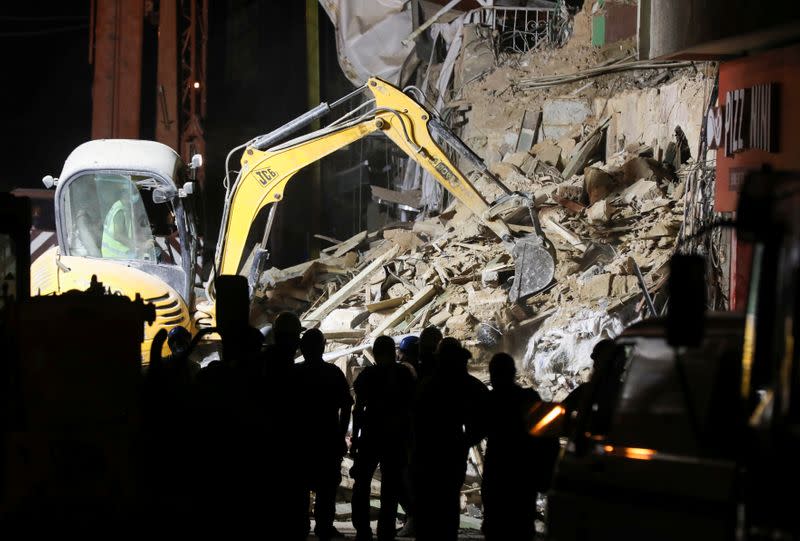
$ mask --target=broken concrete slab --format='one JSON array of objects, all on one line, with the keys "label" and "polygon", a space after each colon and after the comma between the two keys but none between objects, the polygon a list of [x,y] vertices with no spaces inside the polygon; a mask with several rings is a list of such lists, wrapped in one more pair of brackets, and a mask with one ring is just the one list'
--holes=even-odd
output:
[{"label": "broken concrete slab", "polygon": [[364,311],[360,308],[341,308],[331,311],[322,321],[319,328],[324,332],[343,331],[345,330],[350,331],[352,328],[351,323],[356,316]]},{"label": "broken concrete slab", "polygon": [[611,297],[620,298],[629,294],[636,293],[639,289],[638,280],[636,276],[626,275],[615,275],[613,279],[611,287]]},{"label": "broken concrete slab", "polygon": [[572,155],[577,145],[577,143],[575,139],[571,137],[563,137],[558,140],[558,145],[562,150],[562,156],[566,158]]},{"label": "broken concrete slab", "polygon": [[580,295],[585,299],[591,300],[609,297],[613,275],[609,273],[604,273],[593,276],[587,280],[580,289]]},{"label": "broken concrete slab", "polygon": [[644,239],[658,239],[662,237],[668,237],[673,236],[673,232],[667,225],[661,222],[655,224],[652,228],[641,234],[639,238]]},{"label": "broken concrete slab", "polygon": [[508,302],[508,294],[504,291],[500,289],[482,289],[473,291],[468,297],[468,307],[471,309],[479,308],[484,310],[492,308],[499,308],[505,306]]},{"label": "broken concrete slab", "polygon": [[372,196],[375,201],[380,204],[391,204],[398,205],[406,210],[416,210],[420,208],[421,204],[420,202],[422,194],[422,190],[410,190],[401,192],[374,185],[371,185]]},{"label": "broken concrete slab", "polygon": [[588,100],[578,97],[559,97],[545,100],[543,107],[542,130],[543,138],[554,139],[558,139],[568,134],[575,125],[579,125],[585,122],[587,118],[593,114]]},{"label": "broken concrete slab", "polygon": [[625,187],[640,179],[655,180],[661,180],[669,177],[669,173],[656,159],[641,157],[636,157],[626,161],[623,165],[623,180]]},{"label": "broken concrete slab", "polygon": [[423,244],[422,240],[412,231],[404,229],[390,229],[383,232],[383,237],[398,246],[403,251],[413,250]]},{"label": "broken concrete slab", "polygon": [[614,210],[613,206],[607,202],[604,198],[603,200],[598,201],[589,207],[585,213],[590,224],[603,224],[607,223],[613,214]]},{"label": "broken concrete slab", "polygon": [[526,151],[522,152],[515,152],[506,154],[503,159],[503,163],[508,163],[516,167],[521,169],[526,160],[530,159],[531,155]]},{"label": "broken concrete slab", "polygon": [[550,140],[543,140],[533,146],[532,152],[540,162],[542,162],[552,166],[558,167],[561,162],[562,149],[557,144]]},{"label": "broken concrete slab", "polygon": [[651,180],[640,179],[626,188],[619,196],[627,203],[630,204],[635,200],[642,201],[650,200],[662,197],[663,193],[656,182]]},{"label": "broken concrete slab", "polygon": [[577,146],[570,158],[566,164],[562,173],[563,178],[568,179],[573,175],[581,173],[592,157],[597,153],[603,134],[607,127],[611,117],[607,117],[599,123]]},{"label": "broken concrete slab", "polygon": [[590,205],[592,205],[608,196],[615,189],[615,182],[612,176],[606,172],[596,167],[587,167],[584,171],[584,190],[586,191]]}]

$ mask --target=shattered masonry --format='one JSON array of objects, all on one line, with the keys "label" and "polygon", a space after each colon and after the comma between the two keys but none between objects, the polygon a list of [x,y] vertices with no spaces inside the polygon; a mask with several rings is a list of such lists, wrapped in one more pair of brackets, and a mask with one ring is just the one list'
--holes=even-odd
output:
[{"label": "shattered masonry", "polygon": [[[657,66],[633,63],[635,44],[630,40],[593,48],[589,28],[589,1],[585,10],[573,17],[571,39],[561,48],[541,48],[496,60],[485,32],[473,24],[465,24],[449,92],[439,96],[432,83],[424,87],[433,102],[438,98],[451,113],[451,123],[464,121],[460,136],[511,189],[534,194],[540,224],[557,257],[554,285],[516,305],[508,302],[506,281],[513,273],[512,260],[493,235],[465,208],[454,201],[438,215],[359,234],[323,251],[323,257],[291,268],[267,270],[260,283],[260,296],[272,312],[287,309],[302,313],[307,325],[319,325],[329,339],[328,349],[352,352],[335,360],[352,381],[369,352],[368,346],[377,334],[400,335],[419,331],[430,323],[466,343],[473,353],[472,373],[487,381],[487,360],[494,351],[509,350],[519,362],[521,380],[536,388],[545,400],[559,401],[591,374],[590,350],[601,338],[617,336],[626,325],[648,314],[635,269],[637,265],[658,308],[664,307],[667,264],[683,221],[686,180],[698,166],[696,155],[703,116],[715,75],[714,66],[678,64]],[[520,207],[501,216],[518,232],[533,230],[527,210]],[[471,178],[489,202],[501,194],[487,179]],[[421,66],[418,84],[436,80],[442,65]],[[387,189],[380,197],[420,198],[420,191],[393,195]],[[523,138],[520,127],[526,115],[536,121]],[[593,77],[568,77],[589,70]]]}]

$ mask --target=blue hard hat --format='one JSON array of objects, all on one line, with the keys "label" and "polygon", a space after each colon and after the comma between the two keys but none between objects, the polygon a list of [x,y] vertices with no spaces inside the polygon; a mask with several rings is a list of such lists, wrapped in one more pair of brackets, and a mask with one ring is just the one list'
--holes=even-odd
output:
[{"label": "blue hard hat", "polygon": [[407,336],[401,340],[399,346],[399,350],[403,353],[414,352],[418,351],[419,343],[419,338],[416,336]]},{"label": "blue hard hat", "polygon": [[185,328],[181,326],[176,326],[169,331],[168,334],[167,342],[170,349],[173,353],[179,353],[185,350],[189,345],[192,339],[191,333]]}]

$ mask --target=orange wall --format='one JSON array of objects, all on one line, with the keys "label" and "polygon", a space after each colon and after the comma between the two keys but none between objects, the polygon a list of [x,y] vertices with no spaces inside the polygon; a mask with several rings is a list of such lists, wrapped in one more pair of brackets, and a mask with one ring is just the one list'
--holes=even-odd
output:
[{"label": "orange wall", "polygon": [[719,104],[725,106],[725,96],[728,91],[769,83],[778,83],[779,93],[777,112],[779,117],[778,136],[778,153],[771,153],[760,150],[747,150],[727,158],[722,149],[717,151],[717,189],[715,203],[715,209],[719,211],[735,211],[738,198],[737,193],[729,190],[729,170],[739,168],[759,170],[763,164],[770,164],[774,170],[791,170],[800,171],[800,44],[785,48],[776,49],[760,54],[721,63],[719,75]]},{"label": "orange wall", "polygon": [[[721,63],[719,75],[719,104],[725,106],[725,94],[729,91],[761,84],[778,83],[778,152],[772,153],[760,150],[747,150],[726,158],[723,148],[717,151],[715,209],[719,211],[735,211],[738,203],[738,194],[729,188],[729,177],[731,169],[759,170],[764,164],[768,164],[776,171],[800,171],[800,44]],[[747,291],[749,284],[752,250],[750,245],[734,239],[732,248],[730,309],[741,311],[746,308]]]}]

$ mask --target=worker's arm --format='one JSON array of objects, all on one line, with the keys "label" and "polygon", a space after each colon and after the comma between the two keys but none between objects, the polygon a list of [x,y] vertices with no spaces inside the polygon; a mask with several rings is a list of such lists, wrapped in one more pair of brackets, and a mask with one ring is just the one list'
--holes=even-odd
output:
[{"label": "worker's arm", "polygon": [[379,79],[371,78],[366,88],[375,96],[375,110],[364,117],[332,127],[328,127],[264,151],[251,146],[246,149],[241,160],[241,169],[225,211],[217,253],[218,274],[235,274],[239,272],[244,256],[245,243],[252,223],[261,209],[268,204],[281,201],[286,184],[299,170],[339,149],[376,131],[383,131],[393,142],[426,170],[446,189],[456,197],[503,240],[510,240],[511,232],[503,221],[489,215],[489,205],[464,174],[460,172],[433,138],[430,127],[444,130],[423,106],[394,86]]}]

